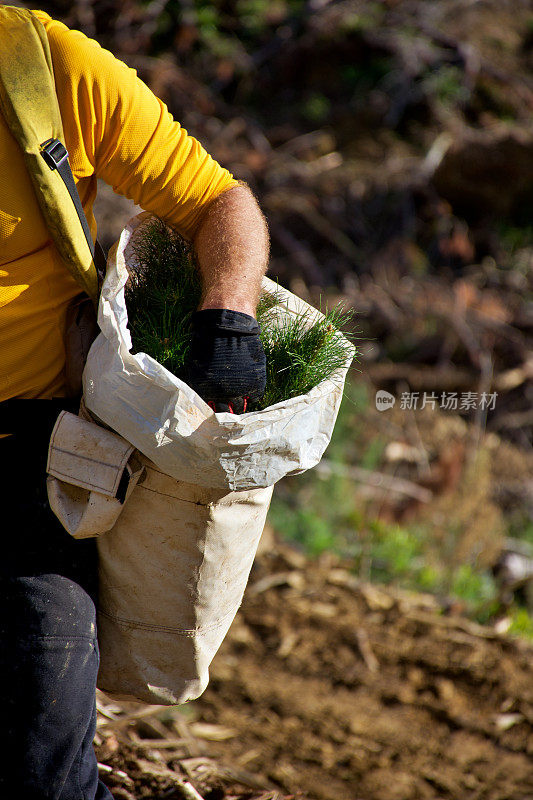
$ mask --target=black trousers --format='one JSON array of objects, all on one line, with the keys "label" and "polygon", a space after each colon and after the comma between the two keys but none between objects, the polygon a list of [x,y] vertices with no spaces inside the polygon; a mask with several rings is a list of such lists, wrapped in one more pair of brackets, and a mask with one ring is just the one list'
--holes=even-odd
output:
[{"label": "black trousers", "polygon": [[19,426],[16,434],[0,440],[0,493],[2,505],[2,529],[0,549],[0,692],[0,797],[38,800],[111,800],[111,794],[98,777],[97,763],[92,744],[96,721],[95,690],[99,659],[96,635],[97,557],[94,540],[75,541],[62,527],[48,507],[45,479],[47,443],[58,409],[49,406],[43,415],[35,404],[24,413],[25,426]]}]

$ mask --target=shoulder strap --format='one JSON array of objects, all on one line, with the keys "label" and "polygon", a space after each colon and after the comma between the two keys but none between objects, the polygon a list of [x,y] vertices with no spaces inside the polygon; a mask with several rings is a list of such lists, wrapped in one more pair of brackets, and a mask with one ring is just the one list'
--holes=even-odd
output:
[{"label": "shoulder strap", "polygon": [[[46,32],[39,20],[25,9],[0,5],[0,109],[13,135],[23,150],[25,160],[41,210],[58,251],[72,275],[96,304],[98,296],[98,278],[93,259],[93,250],[90,234],[86,237],[81,217],[71,199],[69,188],[77,192],[68,163],[68,153],[61,143],[64,139],[61,118],[55,90],[52,61]],[[54,163],[57,146],[51,145],[55,140],[62,149],[63,164],[67,165],[72,185],[68,187],[69,179],[63,180],[60,170],[61,157]]]}]

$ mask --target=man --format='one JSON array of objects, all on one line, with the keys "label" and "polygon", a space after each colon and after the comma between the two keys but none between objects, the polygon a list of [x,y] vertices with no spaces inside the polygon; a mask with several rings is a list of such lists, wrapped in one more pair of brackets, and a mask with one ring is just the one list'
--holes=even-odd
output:
[{"label": "man", "polygon": [[[3,693],[0,732],[0,797],[28,800],[107,800],[112,796],[99,780],[92,742],[95,724],[95,686],[98,663],[95,622],[97,564],[94,540],[73,541],[48,509],[45,485],[45,466],[48,437],[60,407],[76,409],[77,398],[66,398],[64,331],[67,306],[80,290],[56,252],[41,216],[20,150],[0,116],[0,427],[4,402],[16,398],[27,401],[25,416],[1,428],[2,479],[3,523],[0,574],[0,679]],[[50,44],[57,92],[71,166],[93,235],[96,227],[92,211],[98,177],[171,225],[194,244],[202,277],[203,298],[196,316],[188,382],[218,411],[243,412],[247,398],[260,399],[265,383],[265,363],[254,315],[268,256],[268,236],[265,221],[249,189],[232,178],[171,117],[166,108],[128,68],[79,32],[71,31],[42,12],[34,12],[44,26]]]}]

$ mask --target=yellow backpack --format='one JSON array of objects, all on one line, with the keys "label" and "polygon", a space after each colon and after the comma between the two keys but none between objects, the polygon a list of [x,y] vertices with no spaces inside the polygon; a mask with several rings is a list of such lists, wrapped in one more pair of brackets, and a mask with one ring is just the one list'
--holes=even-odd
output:
[{"label": "yellow backpack", "polygon": [[62,123],[55,88],[51,55],[47,35],[40,21],[29,10],[0,5],[0,110],[12,134],[22,149],[25,161],[42,214],[59,253],[66,266],[86,294],[97,304],[99,287],[98,276],[94,261],[94,247],[68,161],[68,154],[65,147]]}]

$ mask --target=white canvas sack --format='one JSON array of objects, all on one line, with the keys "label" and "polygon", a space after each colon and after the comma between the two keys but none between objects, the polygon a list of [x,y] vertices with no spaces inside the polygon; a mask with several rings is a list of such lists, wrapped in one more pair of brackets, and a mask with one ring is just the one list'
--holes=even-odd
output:
[{"label": "white canvas sack", "polygon": [[[106,278],[102,288],[98,316],[101,333],[91,347],[83,377],[84,397],[88,410],[146,455],[167,475],[206,487],[236,490],[271,486],[284,476],[299,473],[317,465],[330,439],[341,400],[345,376],[353,355],[348,356],[345,368],[306,394],[245,415],[217,414],[186,384],[145,353],[132,355],[123,288],[128,278],[126,264],[135,265],[133,243],[151,217],[145,212],[131,219],[109,254]],[[309,313],[317,318],[322,314],[266,277],[262,289],[279,295],[283,302],[276,313],[293,314]]]},{"label": "white canvas sack", "polygon": [[[101,332],[90,350],[84,374],[84,419],[67,415],[58,421],[49,452],[49,495],[54,512],[73,536],[87,535],[87,505],[112,505],[113,513],[100,513],[97,534],[100,586],[98,620],[100,656],[99,688],[119,698],[134,698],[151,703],[178,704],[198,697],[207,686],[209,666],[239,608],[266,518],[274,483],[285,475],[300,473],[318,463],[331,437],[351,356],[339,373],[304,395],[246,415],[217,414],[189,387],[146,354],[132,355],[124,296],[128,264],[133,264],[132,239],[151,216],[143,213],[129,222],[109,256],[106,279],[102,288],[98,317]],[[299,314],[311,307],[265,278],[264,289],[284,296],[275,313]],[[90,428],[99,446],[95,447],[85,427],[85,453],[71,418]],[[101,500],[96,498],[98,484],[104,487]],[[54,442],[60,442],[61,458],[54,451]],[[115,489],[122,485],[122,497],[117,499]]]},{"label": "white canvas sack", "polygon": [[[76,538],[98,535],[99,569],[98,637],[100,653],[99,688],[118,698],[142,700],[149,703],[178,704],[199,696],[208,684],[210,662],[220,646],[239,607],[266,518],[273,487],[234,492],[202,487],[168,477],[121,437],[90,421],[83,404],[79,416],[63,411],[55,424],[49,448],[47,485],[50,505],[66,529]],[[123,498],[117,498],[118,487],[123,487]]]}]

